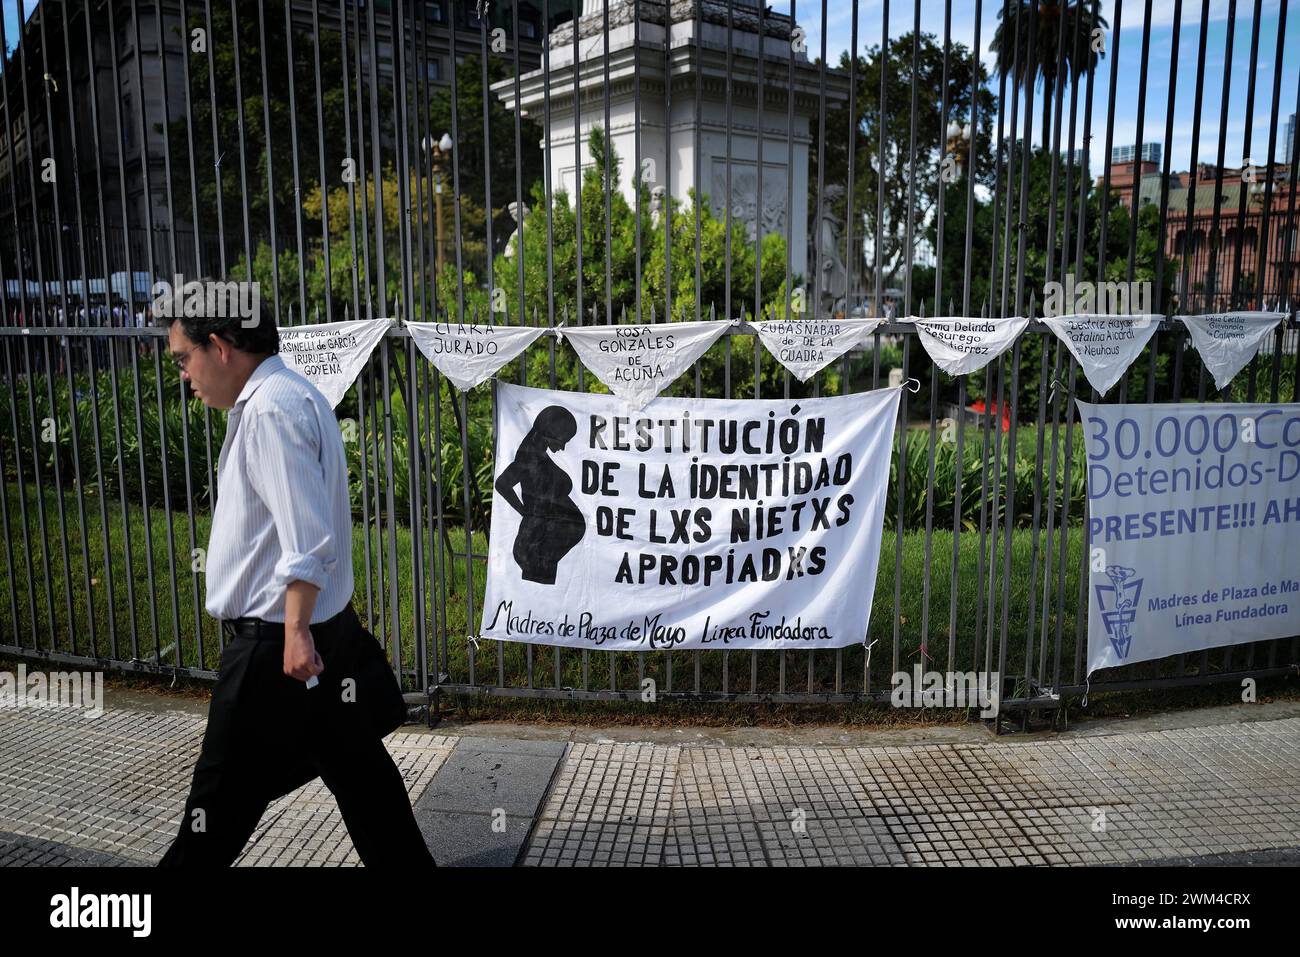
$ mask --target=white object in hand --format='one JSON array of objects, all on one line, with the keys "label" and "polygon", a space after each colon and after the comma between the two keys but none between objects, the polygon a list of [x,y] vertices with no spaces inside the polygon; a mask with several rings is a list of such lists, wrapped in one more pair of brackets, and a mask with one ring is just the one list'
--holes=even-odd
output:
[{"label": "white object in hand", "polygon": [[306,689],[311,689],[318,685],[318,676],[313,675],[307,679],[306,684]]}]

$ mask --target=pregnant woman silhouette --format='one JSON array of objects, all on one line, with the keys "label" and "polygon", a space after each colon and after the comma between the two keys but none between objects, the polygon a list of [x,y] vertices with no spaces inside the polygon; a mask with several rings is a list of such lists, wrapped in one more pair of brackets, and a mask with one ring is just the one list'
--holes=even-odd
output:
[{"label": "pregnant woman silhouette", "polygon": [[[495,485],[497,493],[522,516],[512,552],[525,580],[554,585],[558,562],[584,537],[585,519],[569,496],[572,489],[572,479],[548,456],[548,451],[560,451],[577,432],[577,424],[572,413],[560,406],[550,406],[538,415],[531,430],[519,445],[514,461],[502,472]],[[517,485],[522,490],[522,498],[514,492]]]}]

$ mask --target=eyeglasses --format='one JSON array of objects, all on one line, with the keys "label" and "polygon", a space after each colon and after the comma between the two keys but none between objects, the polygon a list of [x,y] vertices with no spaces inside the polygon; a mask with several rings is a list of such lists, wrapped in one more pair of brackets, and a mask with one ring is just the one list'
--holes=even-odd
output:
[{"label": "eyeglasses", "polygon": [[180,370],[185,371],[190,355],[195,351],[204,347],[201,345],[197,345],[184,352],[172,354],[174,362]]}]

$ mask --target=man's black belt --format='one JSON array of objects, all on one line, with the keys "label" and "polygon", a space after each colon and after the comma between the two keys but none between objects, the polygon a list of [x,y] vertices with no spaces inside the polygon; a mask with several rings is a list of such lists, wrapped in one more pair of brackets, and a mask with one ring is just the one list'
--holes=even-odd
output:
[{"label": "man's black belt", "polygon": [[[256,640],[283,641],[285,636],[285,622],[275,622],[253,617],[222,620],[221,625],[223,630],[228,637]],[[350,603],[340,612],[326,621],[311,624],[311,630],[317,632],[329,630],[344,624],[353,610]]]}]

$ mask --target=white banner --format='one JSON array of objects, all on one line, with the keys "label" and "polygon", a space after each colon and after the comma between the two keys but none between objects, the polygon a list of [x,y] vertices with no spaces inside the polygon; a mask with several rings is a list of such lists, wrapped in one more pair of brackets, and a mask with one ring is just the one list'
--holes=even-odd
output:
[{"label": "white banner", "polygon": [[638,408],[648,403],[699,359],[732,323],[726,320],[630,325],[602,325],[559,328],[558,335],[571,342],[581,361],[616,395]]},{"label": "white banner", "polygon": [[632,415],[616,397],[531,389],[502,383],[497,391],[496,475],[481,637],[606,650],[664,650],[684,648],[835,648],[865,641],[880,552],[889,465],[901,389],[801,400],[723,400],[660,398]]},{"label": "white banner", "polygon": [[1079,314],[1042,319],[1064,343],[1080,365],[1089,383],[1103,396],[1116,384],[1143,349],[1159,326],[1160,317],[1153,315],[1120,315],[1114,316]]},{"label": "white banner", "polygon": [[807,381],[819,371],[850,350],[865,341],[885,319],[867,319],[817,320],[769,320],[751,324],[768,352],[801,381]]},{"label": "white banner", "polygon": [[1007,350],[1029,323],[1028,317],[990,318],[937,317],[912,319],[924,348],[937,366],[948,375],[957,376],[977,371]]},{"label": "white banner", "polygon": [[1231,313],[1179,316],[1190,332],[1193,343],[1213,376],[1218,389],[1223,390],[1241,369],[1255,356],[1264,340],[1286,315],[1282,313],[1258,312],[1235,312]]},{"label": "white banner", "polygon": [[393,322],[391,318],[369,319],[279,328],[280,352],[285,365],[302,375],[314,384],[333,407],[337,406],[353,383],[375,347]]},{"label": "white banner", "polygon": [[1220,646],[1300,634],[1300,404],[1092,404],[1080,402],[1088,465],[1090,576],[1088,622],[1088,671]]},{"label": "white banner", "polygon": [[420,351],[458,390],[467,391],[496,374],[504,365],[519,355],[540,336],[550,330],[544,327],[432,322],[407,322],[406,326]]}]

